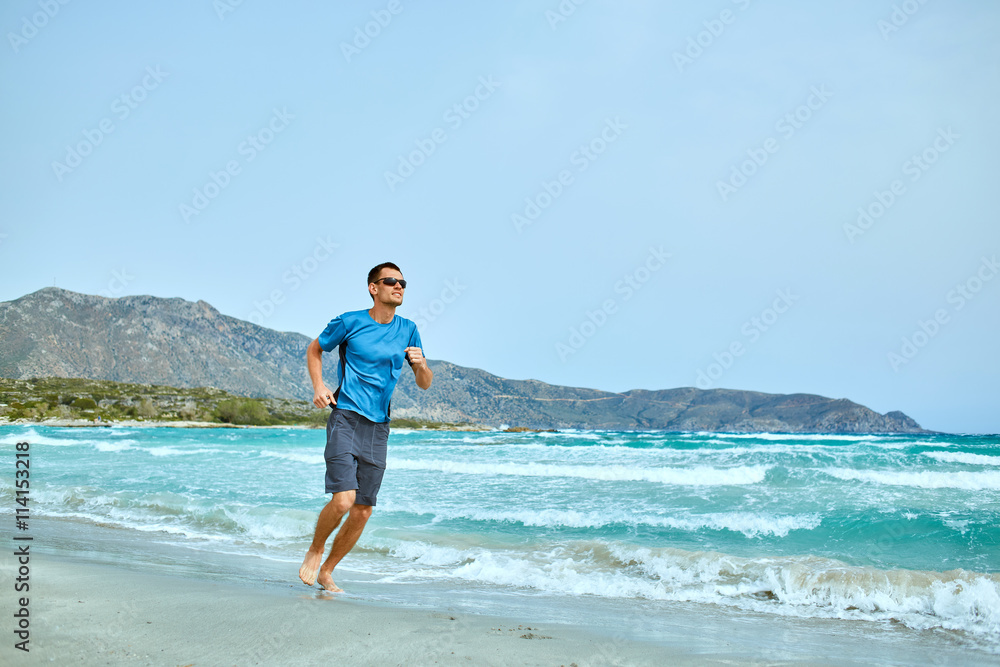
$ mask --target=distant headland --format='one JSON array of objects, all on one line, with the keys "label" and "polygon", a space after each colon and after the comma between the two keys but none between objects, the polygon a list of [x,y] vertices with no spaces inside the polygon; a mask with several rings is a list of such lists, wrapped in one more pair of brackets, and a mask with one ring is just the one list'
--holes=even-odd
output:
[{"label": "distant headland", "polygon": [[[304,362],[309,336],[277,331],[220,313],[207,302],[148,296],[108,298],[48,287],[9,302],[0,302],[0,378],[44,381],[44,390],[24,385],[3,389],[7,397],[0,411],[15,419],[55,418],[58,413],[72,416],[76,399],[81,419],[95,419],[104,408],[108,419],[236,424],[238,420],[275,425],[306,425],[324,421],[325,414],[311,406],[312,391]],[[508,380],[483,371],[438,360],[430,362],[436,380],[429,391],[419,391],[409,374],[403,374],[392,403],[393,425],[444,425],[459,427],[551,429],[556,428],[729,432],[816,433],[929,433],[901,411],[880,414],[853,401],[808,394],[770,394],[742,390],[685,388],[615,392],[553,385],[534,380]],[[85,392],[68,378],[145,386],[147,393],[108,384]],[[326,364],[325,378],[330,386],[336,384],[334,364]],[[21,392],[31,389],[34,403],[27,407]]]}]

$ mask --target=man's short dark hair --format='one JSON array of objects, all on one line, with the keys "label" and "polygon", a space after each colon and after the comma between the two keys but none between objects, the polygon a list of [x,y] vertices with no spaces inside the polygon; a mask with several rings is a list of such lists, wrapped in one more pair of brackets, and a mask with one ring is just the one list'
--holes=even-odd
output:
[{"label": "man's short dark hair", "polygon": [[[370,270],[368,274],[367,284],[371,284],[377,280],[382,270],[386,268],[392,269],[401,273],[402,273],[398,266],[391,262],[384,262],[379,264]],[[372,297],[374,301],[374,296],[372,296]]]},{"label": "man's short dark hair", "polygon": [[368,274],[368,279],[366,284],[370,284],[377,280],[381,271],[386,268],[392,269],[401,273],[402,273],[398,266],[391,262],[383,262],[370,270]]}]

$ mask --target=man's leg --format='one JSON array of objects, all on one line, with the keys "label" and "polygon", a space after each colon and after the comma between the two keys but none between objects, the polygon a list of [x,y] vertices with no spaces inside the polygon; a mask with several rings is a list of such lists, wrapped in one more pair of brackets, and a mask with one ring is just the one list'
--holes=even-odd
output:
[{"label": "man's leg", "polygon": [[305,557],[299,572],[300,579],[307,585],[311,586],[315,583],[327,540],[342,518],[354,505],[356,491],[352,490],[335,493],[321,512],[317,521],[314,537]]},{"label": "man's leg", "polygon": [[336,566],[356,544],[372,512],[372,506],[355,504],[350,508],[348,517],[334,539],[330,554],[327,559],[320,568],[317,581],[325,589],[329,591],[338,592],[342,590],[333,582],[332,573]]},{"label": "man's leg", "polygon": [[332,580],[332,571],[356,544],[372,512],[385,470],[389,427],[388,423],[374,423],[359,415],[357,428],[354,435],[352,453],[356,462],[356,472],[357,490],[348,518],[337,533],[329,556],[320,569],[317,581],[326,589],[332,591],[341,591]]}]

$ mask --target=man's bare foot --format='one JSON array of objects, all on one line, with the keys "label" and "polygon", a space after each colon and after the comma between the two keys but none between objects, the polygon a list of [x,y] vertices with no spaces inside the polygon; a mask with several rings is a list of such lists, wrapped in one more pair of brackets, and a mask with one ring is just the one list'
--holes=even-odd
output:
[{"label": "man's bare foot", "polygon": [[325,572],[321,571],[318,576],[317,581],[325,590],[332,592],[343,592],[343,589],[339,588],[334,582],[332,578],[332,572]]},{"label": "man's bare foot", "polygon": [[299,570],[299,577],[306,585],[311,586],[315,583],[317,576],[317,572],[320,566],[322,558],[322,552],[316,553],[309,549]]}]

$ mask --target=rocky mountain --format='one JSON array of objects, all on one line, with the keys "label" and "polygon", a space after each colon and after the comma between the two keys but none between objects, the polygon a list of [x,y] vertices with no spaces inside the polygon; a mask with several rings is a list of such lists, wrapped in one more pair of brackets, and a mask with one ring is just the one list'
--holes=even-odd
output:
[{"label": "rocky mountain", "polygon": [[310,338],[301,334],[274,331],[221,313],[204,301],[190,302],[183,299],[136,296],[114,298],[86,295],[48,286],[14,301],[0,303],[0,376],[18,379],[55,376],[186,387],[211,386],[245,396],[264,397],[312,398],[304,356]]},{"label": "rocky mountain", "polygon": [[626,429],[657,429],[677,431],[840,433],[906,433],[925,432],[914,420],[899,411],[881,414],[846,399],[834,399],[808,394],[785,395],[726,389],[703,390],[691,387],[656,391],[635,390],[619,393],[552,385],[534,380],[519,381],[503,379],[480,370],[438,361],[430,364],[436,376],[432,388],[425,392],[417,389],[410,373],[401,380],[393,400],[393,415],[442,421],[474,421],[478,423],[543,428]]},{"label": "rocky mountain", "polygon": [[[0,378],[73,377],[186,387],[211,386],[244,396],[311,399],[312,392],[305,366],[305,350],[310,338],[299,333],[279,332],[222,314],[207,303],[146,296],[111,298],[81,294],[50,287],[0,305]],[[683,388],[651,391],[635,390],[619,393],[552,385],[534,380],[507,380],[478,369],[462,367],[443,361],[430,361],[436,380],[429,391],[418,390],[410,373],[404,373],[393,401],[393,416],[442,421],[545,428],[650,429],[689,431],[839,433],[924,432],[917,423],[901,412],[878,413],[851,401],[806,394],[779,395],[740,390]],[[333,354],[324,363],[331,388],[335,380]]]}]

